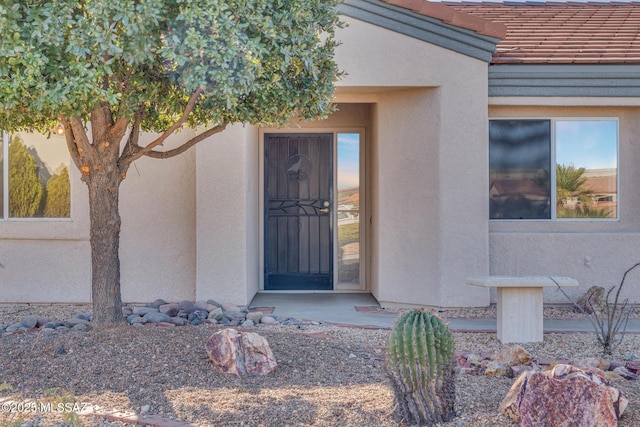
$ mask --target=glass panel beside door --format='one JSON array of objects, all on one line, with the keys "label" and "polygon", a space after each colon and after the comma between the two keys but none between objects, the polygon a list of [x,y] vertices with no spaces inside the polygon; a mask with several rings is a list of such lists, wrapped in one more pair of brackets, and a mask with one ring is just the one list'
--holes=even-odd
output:
[{"label": "glass panel beside door", "polygon": [[361,151],[360,137],[359,133],[337,133],[337,207],[336,211],[337,221],[337,236],[338,246],[337,250],[338,270],[338,284],[360,284],[361,211],[360,204],[361,193],[360,176],[361,171],[360,164]]}]

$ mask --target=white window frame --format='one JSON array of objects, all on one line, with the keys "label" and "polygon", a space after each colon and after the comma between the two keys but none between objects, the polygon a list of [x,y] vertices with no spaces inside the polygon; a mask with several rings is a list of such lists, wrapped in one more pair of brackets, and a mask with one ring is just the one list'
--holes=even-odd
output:
[{"label": "white window frame", "polygon": [[[621,179],[620,160],[620,134],[619,117],[560,117],[538,116],[519,116],[515,117],[489,117],[489,121],[508,120],[548,120],[550,123],[551,138],[550,145],[550,171],[555,171],[557,167],[556,158],[556,122],[563,121],[612,121],[616,123],[616,191],[617,196],[616,207],[616,217],[608,218],[557,218],[557,200],[556,173],[550,173],[551,183],[551,187],[550,202],[552,207],[551,212],[551,217],[548,219],[518,219],[514,218],[504,219],[498,218],[494,219],[490,218],[491,222],[575,222],[619,222],[621,217],[621,204],[620,183]],[[486,140],[490,143],[488,132]]]}]

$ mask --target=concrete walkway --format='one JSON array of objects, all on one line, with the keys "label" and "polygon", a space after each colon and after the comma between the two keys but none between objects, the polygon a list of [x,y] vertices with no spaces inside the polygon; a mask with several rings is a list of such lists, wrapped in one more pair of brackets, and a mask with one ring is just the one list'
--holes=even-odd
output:
[{"label": "concrete walkway", "polygon": [[[326,323],[378,328],[391,328],[398,316],[382,310],[374,297],[367,293],[257,293],[250,305],[252,307],[274,307],[273,314],[307,320],[314,320]],[[593,327],[590,321],[586,319],[579,320],[573,319],[544,319],[544,332],[593,332]],[[496,331],[497,327],[496,319],[481,319],[452,318],[446,320],[452,331]],[[629,321],[627,332],[640,333],[640,319],[634,319]]]}]

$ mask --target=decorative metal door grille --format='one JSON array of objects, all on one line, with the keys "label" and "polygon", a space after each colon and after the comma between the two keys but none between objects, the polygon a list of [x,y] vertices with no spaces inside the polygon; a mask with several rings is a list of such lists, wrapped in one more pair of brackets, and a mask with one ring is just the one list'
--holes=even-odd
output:
[{"label": "decorative metal door grille", "polygon": [[265,290],[333,290],[333,242],[332,238],[333,180],[333,134],[265,134],[265,195]]}]

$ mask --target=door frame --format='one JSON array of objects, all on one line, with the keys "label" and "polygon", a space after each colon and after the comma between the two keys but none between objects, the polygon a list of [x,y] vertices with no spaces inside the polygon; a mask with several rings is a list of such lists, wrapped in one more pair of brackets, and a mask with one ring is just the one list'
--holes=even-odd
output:
[{"label": "door frame", "polygon": [[[259,146],[258,150],[259,162],[259,184],[258,188],[259,206],[259,225],[258,229],[259,235],[259,291],[278,293],[285,292],[304,293],[361,292],[368,292],[368,261],[369,257],[368,232],[368,207],[369,203],[367,183],[368,161],[367,141],[364,127],[333,127],[309,128],[302,127],[298,128],[259,128]],[[333,290],[322,291],[314,290],[294,290],[290,291],[276,290],[265,290],[264,285],[265,254],[264,193],[265,143],[265,135],[270,133],[287,134],[333,134],[333,191],[334,205],[331,214],[333,237]],[[362,219],[360,223],[360,281],[359,285],[347,284],[341,284],[338,280],[338,258],[337,217],[336,213],[337,205],[337,136],[343,133],[356,133],[360,135],[360,215]]]}]

